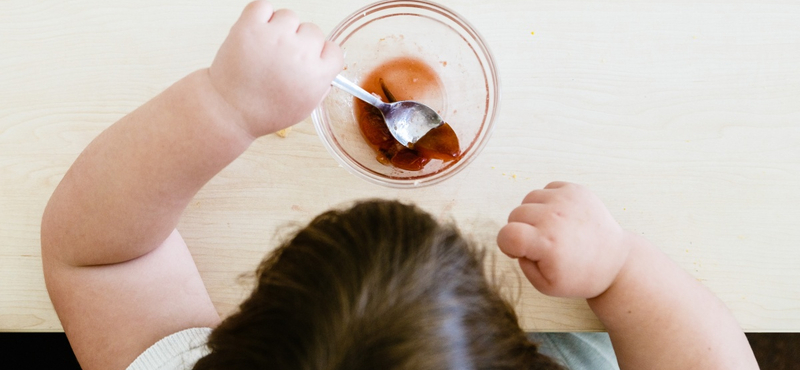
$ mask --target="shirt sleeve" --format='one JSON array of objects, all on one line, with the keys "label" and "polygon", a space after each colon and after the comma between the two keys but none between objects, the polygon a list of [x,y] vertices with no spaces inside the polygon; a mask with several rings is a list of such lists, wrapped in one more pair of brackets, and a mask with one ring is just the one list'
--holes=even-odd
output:
[{"label": "shirt sleeve", "polygon": [[553,359],[572,370],[619,370],[619,366],[609,337],[607,333],[528,333],[529,339],[539,345],[539,352]]},{"label": "shirt sleeve", "polygon": [[163,338],[154,344],[136,358],[127,368],[127,370],[190,370],[198,360],[209,353],[208,347],[206,345],[208,337],[211,332],[212,328],[190,328],[175,333]]}]

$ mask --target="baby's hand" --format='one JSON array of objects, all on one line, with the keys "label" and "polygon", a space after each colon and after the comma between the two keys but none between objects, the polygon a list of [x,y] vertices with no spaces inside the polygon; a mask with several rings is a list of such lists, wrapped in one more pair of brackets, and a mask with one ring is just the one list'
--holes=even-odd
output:
[{"label": "baby's hand", "polygon": [[593,298],[604,292],[612,283],[625,262],[630,248],[626,241],[626,232],[617,224],[601,201],[585,187],[569,183],[555,182],[547,185],[543,190],[534,190],[526,196],[522,204],[513,210],[509,216],[507,225],[500,230],[497,241],[501,251],[513,258],[518,258],[522,271],[535,288],[547,295],[565,297]]},{"label": "baby's hand", "polygon": [[271,133],[292,125],[307,117],[328,92],[332,79],[341,71],[343,63],[340,47],[326,40],[322,32],[315,24],[301,23],[292,11],[284,9],[273,12],[273,6],[265,1],[256,1],[247,5],[238,21],[233,26],[227,38],[220,48],[209,70],[209,76],[212,84],[222,97],[242,115],[241,125],[251,136],[258,137]]}]

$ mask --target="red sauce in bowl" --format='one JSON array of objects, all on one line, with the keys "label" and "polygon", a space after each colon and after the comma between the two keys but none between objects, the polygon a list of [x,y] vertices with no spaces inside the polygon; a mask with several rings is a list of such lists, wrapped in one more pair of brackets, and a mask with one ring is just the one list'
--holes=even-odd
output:
[{"label": "red sauce in bowl", "polygon": [[[379,110],[358,99],[354,99],[355,116],[363,136],[376,151],[378,161],[384,164],[411,171],[420,171],[432,160],[440,160],[444,162],[459,160],[463,155],[460,149],[458,138],[451,126],[446,123],[428,133],[411,148],[406,148],[392,137]],[[404,100],[415,100],[434,89],[442,89],[441,83],[433,69],[418,59],[403,57],[390,60],[380,65],[368,74],[361,82],[361,87],[369,92],[379,95],[384,102],[390,102]]]}]

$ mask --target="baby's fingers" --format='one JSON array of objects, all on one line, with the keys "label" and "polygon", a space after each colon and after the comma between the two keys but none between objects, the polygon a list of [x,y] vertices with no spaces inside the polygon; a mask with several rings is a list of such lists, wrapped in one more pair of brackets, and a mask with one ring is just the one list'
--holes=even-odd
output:
[{"label": "baby's fingers", "polygon": [[538,189],[530,192],[526,195],[521,204],[540,203],[546,203],[552,196],[553,190],[547,189]]},{"label": "baby's fingers", "polygon": [[344,65],[343,60],[343,53],[340,47],[336,44],[331,41],[325,41],[324,44],[321,55],[321,58],[332,66],[332,68],[335,72],[334,75],[342,70]]},{"label": "baby's fingers", "polygon": [[251,21],[261,23],[267,23],[273,15],[273,8],[271,4],[266,1],[260,0],[258,1],[254,1],[248,4],[244,9],[240,17],[240,21]]},{"label": "baby's fingers", "polygon": [[498,234],[497,239],[498,246],[502,252],[512,258],[523,258],[536,261],[542,258],[547,248],[543,243],[543,239],[540,230],[535,227],[525,223],[511,222],[503,227]]},{"label": "baby's fingers", "polygon": [[551,213],[547,205],[540,203],[526,203],[517,207],[510,213],[507,221],[510,223],[513,222],[521,222],[537,226]]},{"label": "baby's fingers", "polygon": [[523,273],[535,288],[542,293],[548,295],[554,295],[554,288],[552,283],[544,276],[539,267],[537,262],[526,259],[519,259],[519,264]]},{"label": "baby's fingers", "polygon": [[571,186],[575,185],[575,184],[567,182],[559,181],[555,181],[546,185],[544,189],[557,189]]},{"label": "baby's fingers", "polygon": [[271,18],[269,22],[271,25],[296,32],[300,25],[300,21],[298,17],[295,12],[289,9],[279,9],[273,13]]},{"label": "baby's fingers", "polygon": [[300,24],[297,30],[297,34],[303,37],[308,40],[315,40],[319,41],[320,45],[324,42],[325,36],[321,29],[317,25],[309,22],[305,22]]}]

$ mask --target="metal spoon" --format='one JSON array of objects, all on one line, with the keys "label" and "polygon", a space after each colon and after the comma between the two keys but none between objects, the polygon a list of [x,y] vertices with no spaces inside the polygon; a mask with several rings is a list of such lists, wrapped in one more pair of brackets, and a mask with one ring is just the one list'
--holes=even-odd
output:
[{"label": "metal spoon", "polygon": [[341,75],[337,75],[333,81],[332,85],[377,108],[381,111],[388,128],[393,137],[402,145],[409,148],[431,130],[440,126],[444,123],[443,119],[431,108],[423,104],[412,101],[401,101],[390,103],[385,103],[377,96],[369,93],[359,86],[348,80]]}]

